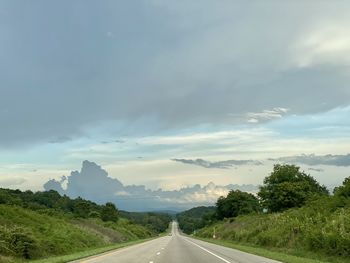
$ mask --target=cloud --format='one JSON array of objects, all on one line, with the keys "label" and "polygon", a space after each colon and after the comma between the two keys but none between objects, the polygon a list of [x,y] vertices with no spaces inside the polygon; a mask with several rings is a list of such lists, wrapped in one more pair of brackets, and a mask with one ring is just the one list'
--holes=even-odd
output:
[{"label": "cloud", "polygon": [[324,155],[319,155],[311,154],[309,155],[303,154],[301,155],[285,157],[281,157],[276,159],[269,159],[273,161],[278,161],[290,163],[297,163],[304,164],[312,166],[320,165],[339,166],[346,167],[350,166],[350,154],[342,155],[334,155],[330,154]]},{"label": "cloud", "polygon": [[10,178],[4,178],[0,179],[0,187],[15,187],[21,185],[26,182],[26,179],[18,177],[12,177]]},{"label": "cloud", "polygon": [[[309,154],[311,155],[302,154],[302,155],[274,158],[268,158],[267,160],[276,162],[293,163],[304,164],[312,166],[322,165],[337,166],[341,166],[345,167],[350,166],[350,154],[342,155],[334,155],[330,154],[326,155],[321,155]],[[254,160],[228,160],[224,161],[212,162],[201,159],[170,159],[173,161],[180,162],[186,164],[195,165],[200,166],[206,168],[211,168],[226,169],[230,168],[234,166],[247,165],[263,165],[262,161]],[[309,170],[320,172],[324,169],[310,167]]]},{"label": "cloud", "polygon": [[194,205],[211,205],[216,203],[217,199],[221,196],[226,196],[230,190],[240,190],[255,193],[257,192],[257,186],[251,185],[236,185],[218,186],[211,182],[206,185],[202,187],[200,185],[196,185],[192,187],[183,188],[178,191],[181,194],[178,196],[173,196],[167,194],[163,195],[164,201],[166,202],[173,203],[181,205],[181,204],[186,205],[190,203]]},{"label": "cloud", "polygon": [[247,122],[252,123],[256,123],[270,121],[270,120],[282,118],[289,110],[289,109],[278,107],[277,107],[270,110],[265,110],[261,112],[254,112],[248,113],[246,114]]},{"label": "cloud", "polygon": [[[110,201],[115,202],[120,209],[132,211],[158,210],[161,209],[173,209],[180,210],[200,205],[213,205],[220,196],[225,195],[232,189],[240,189],[245,191],[256,192],[258,187],[254,185],[234,185],[218,186],[211,182],[205,186],[196,185],[189,187],[185,187],[177,190],[167,191],[160,189],[152,191],[141,185],[123,185],[118,179],[110,177],[104,169],[92,162],[84,161],[81,171],[73,171],[69,177],[62,177],[60,181],[52,179],[44,184],[45,190],[55,190],[62,194],[66,194],[71,197],[75,198],[79,196],[100,203],[105,203]],[[62,188],[65,183],[67,184],[66,189]]]},{"label": "cloud", "polygon": [[[21,7],[17,1],[1,1],[0,8],[3,12],[0,41],[0,55],[5,66],[0,72],[1,85],[0,110],[0,146],[10,147],[45,142],[60,136],[76,138],[85,135],[86,131],[105,122],[115,122],[119,133],[130,132],[143,136],[148,130],[165,131],[205,124],[215,125],[219,124],[230,125],[235,124],[229,115],[250,113],[250,122],[262,122],[283,114],[273,110],[259,112],[263,109],[272,109],[277,105],[292,109],[295,114],[305,114],[319,112],[349,104],[350,93],[347,87],[350,77],[344,63],[333,63],[348,55],[349,3],[305,3],[302,8],[294,0],[282,4],[272,1],[262,5],[256,2],[240,1],[224,1],[220,6],[211,1],[189,1],[185,5],[176,1],[161,3],[157,1],[115,1],[100,3],[77,0],[73,5],[68,1],[28,5],[19,22],[17,10]],[[41,27],[43,18],[50,27]],[[335,29],[325,29],[325,21]],[[306,63],[299,60],[306,56]],[[15,43],[27,43],[20,47]],[[82,7],[86,12],[78,12]]]},{"label": "cloud", "polygon": [[106,33],[107,38],[108,37],[111,38],[115,37],[114,36],[113,32],[109,31]]},{"label": "cloud", "polygon": [[309,171],[322,172],[324,172],[324,169],[318,168],[308,168]]},{"label": "cloud", "polygon": [[296,47],[296,51],[298,54],[296,57],[296,62],[299,67],[310,67],[316,65],[332,64],[335,65],[347,65],[350,61],[349,55],[350,53],[350,44],[349,29],[343,25],[339,24],[333,24],[331,23],[319,29],[309,35],[302,38]]},{"label": "cloud", "polygon": [[67,136],[61,136],[57,137],[49,141],[49,143],[56,144],[58,144],[68,142],[72,140],[72,138]]},{"label": "cloud", "polygon": [[272,136],[274,133],[270,130],[262,128],[252,128],[248,129],[242,129],[228,130],[208,132],[196,132],[192,131],[191,133],[179,133],[175,135],[163,136],[150,136],[142,138],[138,141],[144,145],[152,145],[156,144],[161,145],[171,145],[190,144],[196,144],[194,143],[203,144],[210,142],[224,141],[231,140],[235,140],[239,139],[241,141],[250,141],[256,138],[262,138],[268,136]]},{"label": "cloud", "polygon": [[247,165],[261,165],[263,164],[259,161],[253,160],[228,160],[224,161],[212,162],[201,159],[194,159],[196,160],[188,159],[171,159],[172,161],[181,162],[181,163],[195,165],[200,166],[206,168],[211,168],[226,169],[230,168],[234,166]]}]

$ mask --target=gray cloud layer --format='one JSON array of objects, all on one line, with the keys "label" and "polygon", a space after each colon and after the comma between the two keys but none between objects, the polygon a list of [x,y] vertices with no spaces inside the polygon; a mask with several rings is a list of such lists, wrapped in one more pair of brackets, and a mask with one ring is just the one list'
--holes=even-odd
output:
[{"label": "gray cloud layer", "polygon": [[172,159],[172,161],[180,162],[186,164],[190,164],[200,166],[206,168],[211,168],[226,169],[230,168],[234,166],[247,165],[261,165],[263,164],[259,161],[253,160],[229,160],[214,162],[206,161],[208,160],[198,159],[193,160],[191,159]]},{"label": "gray cloud layer", "polygon": [[350,154],[342,155],[334,155],[330,154],[326,155],[318,155],[312,154],[308,155],[302,154],[304,155],[295,156],[283,157],[275,159],[271,159],[269,160],[276,161],[277,161],[289,163],[297,163],[304,164],[312,166],[321,165],[339,166],[343,166],[345,167],[350,166]]},{"label": "gray cloud layer", "polygon": [[[335,155],[329,154],[325,155],[321,155],[309,154],[311,155],[302,154],[302,155],[282,157],[276,158],[268,158],[269,161],[277,162],[292,163],[303,164],[313,166],[321,165],[338,166],[343,166],[345,167],[350,166],[350,154],[342,155]],[[179,162],[181,163],[200,166],[206,168],[211,168],[226,169],[230,168],[234,166],[247,165],[263,165],[262,161],[254,160],[228,160],[215,162],[211,162],[206,160],[200,159],[170,159],[173,161]],[[310,171],[315,171],[319,172],[323,171],[322,169],[314,168],[309,168]]]},{"label": "gray cloud layer", "polygon": [[[172,191],[164,191],[160,189],[154,191],[147,189],[142,185],[133,185],[125,186],[117,179],[109,177],[106,171],[99,166],[92,162],[84,161],[80,172],[76,171],[72,172],[70,176],[64,177],[59,181],[53,180],[46,182],[44,186],[45,190],[55,190],[62,194],[66,194],[74,198],[80,196],[84,198],[92,200],[98,203],[103,203],[111,201],[116,203],[120,209],[131,211],[142,211],[149,210],[170,209],[181,210],[200,205],[213,205],[221,195],[226,195],[230,189],[239,189],[244,191],[257,192],[257,186],[251,185],[235,185],[217,186],[211,182],[205,186],[196,185]],[[68,185],[65,190],[63,186],[66,180]]]},{"label": "gray cloud layer", "polygon": [[[63,141],[55,138],[69,138],[82,135],[85,127],[107,120],[121,120],[133,125],[144,118],[156,119],[154,129],[168,129],[204,123],[232,123],[231,113],[245,116],[249,112],[261,112],[277,107],[289,108],[295,115],[321,111],[348,104],[350,100],[348,85],[350,79],[346,63],[334,62],[333,57],[342,57],[340,52],[322,54],[322,43],[312,43],[311,49],[301,41],[310,36],[322,36],[323,22],[336,29],[340,26],[348,28],[350,3],[344,2],[308,2],[302,5],[294,1],[267,1],[263,3],[247,1],[178,1],[87,1],[83,0],[37,1],[26,3],[14,0],[5,0],[0,3],[1,16],[0,35],[0,82],[0,145],[5,146],[37,141]],[[307,66],[299,67],[299,58],[309,57]],[[140,132],[146,130],[133,127],[125,132]]]},{"label": "gray cloud layer", "polygon": [[324,169],[318,168],[313,168],[311,167],[307,169],[310,171],[320,172],[324,172]]}]

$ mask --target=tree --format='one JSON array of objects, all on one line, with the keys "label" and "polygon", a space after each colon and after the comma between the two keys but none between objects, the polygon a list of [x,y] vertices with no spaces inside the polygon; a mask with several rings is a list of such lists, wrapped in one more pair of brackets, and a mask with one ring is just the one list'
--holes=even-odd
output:
[{"label": "tree", "polygon": [[115,222],[117,221],[119,217],[117,208],[116,207],[113,203],[108,202],[107,204],[102,207],[101,214],[101,219],[104,221],[111,221]]},{"label": "tree", "polygon": [[265,208],[272,212],[282,211],[287,209],[304,205],[307,200],[316,195],[328,195],[328,192],[325,186],[321,186],[314,178],[307,174],[301,171],[299,166],[284,164],[286,165],[276,164],[273,171],[270,176],[266,177],[264,180],[264,185],[260,187],[258,195],[260,197]]},{"label": "tree", "polygon": [[193,233],[196,230],[202,228],[207,225],[208,225],[214,221],[214,216],[216,209],[215,207],[211,206],[209,207],[202,206],[198,207],[192,208],[188,210],[177,214],[176,217],[179,224],[179,226],[184,233],[189,234]]},{"label": "tree", "polygon": [[[38,192],[34,193],[32,201],[36,202],[49,208],[53,208],[58,201],[61,197],[59,193],[57,191],[51,190],[50,191]],[[28,192],[24,194],[27,196],[30,196],[30,193]]]},{"label": "tree", "polygon": [[220,197],[216,204],[216,210],[217,218],[221,220],[224,218],[235,217],[239,215],[247,214],[260,211],[260,205],[258,199],[253,195],[249,193],[236,190],[231,190],[227,196],[228,197]]},{"label": "tree", "polygon": [[80,197],[78,197],[78,198],[74,200],[74,208],[73,212],[77,217],[88,218],[91,211],[91,205],[89,201],[85,200]]},{"label": "tree", "polygon": [[346,177],[341,186],[335,188],[334,191],[334,195],[337,196],[348,198],[350,198],[350,177]]}]

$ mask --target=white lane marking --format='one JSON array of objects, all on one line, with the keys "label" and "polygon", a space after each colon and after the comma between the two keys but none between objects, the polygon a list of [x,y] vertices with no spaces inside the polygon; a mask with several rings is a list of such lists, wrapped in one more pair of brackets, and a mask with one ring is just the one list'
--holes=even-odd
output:
[{"label": "white lane marking", "polygon": [[161,248],[161,250],[164,250],[164,248]]},{"label": "white lane marking", "polygon": [[145,246],[158,240],[160,239],[158,238],[156,239],[155,239],[137,244],[124,247],[118,248],[96,255],[84,258],[75,262],[82,263],[87,263],[95,260],[98,259],[113,255],[114,254],[121,253],[127,251],[144,246]]},{"label": "white lane marking", "polygon": [[157,252],[157,255],[160,255],[160,252]]},{"label": "white lane marking", "polygon": [[210,254],[214,256],[227,263],[231,263],[231,262],[214,253],[199,245],[191,241],[186,238],[185,239],[185,240],[194,245],[205,251]]},{"label": "white lane marking", "polygon": [[151,263],[153,263],[153,261],[148,262]]}]

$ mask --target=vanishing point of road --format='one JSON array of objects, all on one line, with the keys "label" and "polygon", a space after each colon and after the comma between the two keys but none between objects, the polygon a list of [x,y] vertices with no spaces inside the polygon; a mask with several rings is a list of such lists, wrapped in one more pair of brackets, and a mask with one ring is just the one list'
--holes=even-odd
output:
[{"label": "vanishing point of road", "polygon": [[279,263],[277,261],[254,255],[237,250],[221,246],[198,240],[179,234],[177,222],[173,222],[172,227],[171,236],[162,237],[143,243],[116,250],[88,258],[75,261],[75,263]]}]

